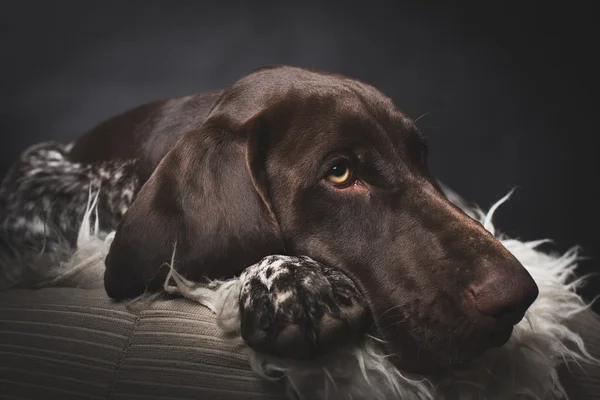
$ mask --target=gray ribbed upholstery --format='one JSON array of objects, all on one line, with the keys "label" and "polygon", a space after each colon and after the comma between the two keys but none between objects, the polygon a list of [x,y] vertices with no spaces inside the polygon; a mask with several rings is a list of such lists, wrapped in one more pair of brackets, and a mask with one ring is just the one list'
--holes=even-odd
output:
[{"label": "gray ribbed upholstery", "polygon": [[49,399],[53,398],[124,399],[282,399],[281,386],[261,381],[250,369],[244,348],[224,338],[208,309],[183,300],[161,301],[141,310],[111,302],[102,290],[58,289],[43,289],[38,291],[17,290],[0,294],[0,397],[8,399]]},{"label": "gray ribbed upholstery", "polygon": [[[60,289],[52,288],[33,291],[20,289],[0,294],[0,399],[205,399],[209,400],[262,399],[284,399],[281,385],[262,381],[249,369],[245,348],[223,337],[212,316],[207,309],[184,300],[158,301],[149,306],[127,309],[124,305],[111,302],[102,290]],[[600,399],[600,367],[587,367],[585,372],[576,366],[571,366],[574,376],[566,373],[563,380],[572,395],[572,400]],[[584,333],[592,354],[600,355],[600,319],[590,312],[573,321],[576,329]]]}]

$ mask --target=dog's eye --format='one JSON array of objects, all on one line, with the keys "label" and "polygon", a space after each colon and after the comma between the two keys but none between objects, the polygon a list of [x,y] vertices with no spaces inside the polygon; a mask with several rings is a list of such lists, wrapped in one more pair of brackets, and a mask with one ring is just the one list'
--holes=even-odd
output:
[{"label": "dog's eye", "polygon": [[347,162],[338,162],[332,166],[328,173],[327,178],[330,182],[338,186],[341,186],[347,184],[351,181],[352,177],[352,170]]}]

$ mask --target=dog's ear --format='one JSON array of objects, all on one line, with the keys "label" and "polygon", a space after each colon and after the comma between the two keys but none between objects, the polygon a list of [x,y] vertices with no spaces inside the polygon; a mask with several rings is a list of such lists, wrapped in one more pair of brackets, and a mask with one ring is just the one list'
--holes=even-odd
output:
[{"label": "dog's ear", "polygon": [[284,252],[277,222],[270,205],[268,181],[265,170],[268,135],[268,127],[260,115],[240,124],[225,116],[217,116],[208,119],[200,129],[185,134],[165,156],[143,187],[120,223],[105,262],[106,268],[104,277],[105,289],[110,297],[120,299],[136,297],[147,291],[155,291],[161,288],[169,269],[168,265],[174,254],[174,267],[189,279],[216,278],[232,276],[269,254]]}]

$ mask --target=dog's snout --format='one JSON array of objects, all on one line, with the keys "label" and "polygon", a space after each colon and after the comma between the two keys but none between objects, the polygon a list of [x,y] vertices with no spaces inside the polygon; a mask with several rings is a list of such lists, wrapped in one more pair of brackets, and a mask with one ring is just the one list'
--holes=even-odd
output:
[{"label": "dog's snout", "polygon": [[533,279],[525,269],[519,264],[510,263],[507,265],[498,265],[490,268],[483,280],[479,283],[470,285],[468,294],[473,302],[475,307],[481,314],[498,319],[510,319],[514,325],[522,319],[526,311],[538,296],[538,288]]}]

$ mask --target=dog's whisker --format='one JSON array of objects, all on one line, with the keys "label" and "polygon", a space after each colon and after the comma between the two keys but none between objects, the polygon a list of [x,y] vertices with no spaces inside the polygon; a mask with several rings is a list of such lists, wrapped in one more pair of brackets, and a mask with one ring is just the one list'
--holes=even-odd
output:
[{"label": "dog's whisker", "polygon": [[420,358],[420,351],[424,343],[421,341],[418,347],[417,352],[417,360],[421,359]]},{"label": "dog's whisker", "polygon": [[396,305],[391,307],[390,308],[382,313],[378,316],[375,316],[380,319],[381,319],[389,312],[393,311],[393,310],[401,307],[400,305]]},{"label": "dog's whisker", "polygon": [[403,318],[402,320],[394,321],[380,328],[382,329],[380,330],[384,331],[391,328],[395,326],[398,326],[404,322],[406,321]]},{"label": "dog's whisker", "polygon": [[429,111],[424,113],[413,121],[415,124],[420,120],[426,116],[432,113],[430,112],[432,111]]}]

